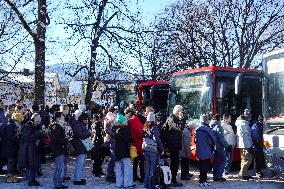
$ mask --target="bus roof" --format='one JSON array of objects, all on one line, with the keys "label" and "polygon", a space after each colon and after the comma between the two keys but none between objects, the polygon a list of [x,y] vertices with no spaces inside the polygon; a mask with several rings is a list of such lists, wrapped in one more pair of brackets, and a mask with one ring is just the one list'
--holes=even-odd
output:
[{"label": "bus roof", "polygon": [[149,86],[150,86],[158,84],[169,84],[169,82],[167,81],[160,81],[150,80],[152,81],[147,81],[139,83],[139,89]]},{"label": "bus roof", "polygon": [[262,73],[262,71],[260,70],[253,69],[239,68],[227,67],[213,66],[208,66],[210,67],[193,68],[195,69],[181,71],[177,72],[174,73],[173,76],[178,75],[180,75],[188,73],[193,73],[205,71],[212,71],[210,72],[219,71],[227,71],[236,72],[240,72],[244,73],[245,72],[249,72]]}]

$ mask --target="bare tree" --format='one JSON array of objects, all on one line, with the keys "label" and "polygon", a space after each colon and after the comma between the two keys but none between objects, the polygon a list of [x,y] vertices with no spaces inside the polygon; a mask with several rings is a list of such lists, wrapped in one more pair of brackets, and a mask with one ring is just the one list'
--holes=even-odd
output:
[{"label": "bare tree", "polygon": [[284,2],[281,0],[272,1],[268,0],[219,0],[199,2],[192,0],[183,0],[167,8],[164,13],[160,15],[158,20],[155,24],[156,36],[155,45],[150,48],[155,50],[155,57],[153,59],[155,64],[162,62],[161,72],[168,68],[170,73],[181,70],[192,68],[212,65],[248,68],[254,68],[259,66],[261,53],[283,46],[284,42],[284,24],[280,24],[284,22]]},{"label": "bare tree", "polygon": [[75,18],[74,20],[69,20],[62,22],[72,28],[74,32],[71,38],[77,37],[78,41],[74,45],[78,45],[83,41],[88,41],[90,48],[90,58],[88,68],[88,81],[85,101],[86,105],[90,105],[91,103],[94,81],[112,70],[120,70],[127,60],[125,54],[133,54],[132,50],[136,48],[138,41],[137,34],[142,32],[134,25],[138,22],[135,15],[128,10],[126,2],[123,0],[108,0],[90,1],[82,0],[75,4],[68,4],[68,9],[72,10]]},{"label": "bare tree", "polygon": [[[19,7],[16,5],[14,1],[8,0],[4,0],[11,8],[17,16],[20,21],[21,24],[31,37],[32,37],[35,50],[35,78],[34,99],[35,103],[42,104],[44,104],[44,100],[45,80],[44,76],[45,70],[45,46],[46,30],[46,26],[50,23],[47,11],[47,7],[46,0],[37,0],[37,18],[35,22],[30,23],[24,18],[24,14],[20,11]],[[29,4],[35,2],[32,0],[28,0],[21,4],[23,7],[28,5]],[[36,26],[33,25],[33,23],[36,23]],[[34,31],[33,28],[37,28]]]},{"label": "bare tree", "polygon": [[6,5],[6,3],[1,1],[0,4],[0,14],[2,15],[0,19],[0,64],[3,70],[4,69],[5,69],[5,73],[2,78],[2,75],[0,78],[1,79],[7,75],[11,72],[15,70],[16,66],[20,63],[24,56],[26,55],[27,49],[29,49],[30,44],[27,38],[28,38],[27,35],[23,35],[22,32],[22,27],[20,26],[15,25],[16,19],[16,17],[10,7]]}]

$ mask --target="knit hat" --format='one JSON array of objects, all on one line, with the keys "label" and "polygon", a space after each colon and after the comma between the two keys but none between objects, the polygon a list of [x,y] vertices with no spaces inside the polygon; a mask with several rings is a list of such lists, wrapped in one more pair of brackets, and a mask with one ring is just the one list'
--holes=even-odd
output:
[{"label": "knit hat", "polygon": [[155,116],[154,112],[149,112],[147,116],[147,121],[152,122],[156,121],[155,120]]},{"label": "knit hat", "polygon": [[116,119],[116,123],[120,124],[126,121],[126,117],[120,114],[117,114]]},{"label": "knit hat", "polygon": [[200,121],[203,125],[203,123],[207,123],[207,125],[210,121],[210,117],[208,115],[204,114],[202,115],[200,115]]},{"label": "knit hat", "polygon": [[22,122],[24,119],[23,115],[20,113],[14,113],[12,116],[13,119],[17,122]]},{"label": "knit hat", "polygon": [[86,105],[82,104],[80,105],[78,105],[79,110],[83,112],[86,110]]},{"label": "knit hat", "polygon": [[251,118],[252,116],[252,115],[249,109],[245,109],[243,115],[248,118]]},{"label": "knit hat", "polygon": [[75,120],[78,120],[80,115],[83,113],[79,110],[76,110],[74,113]]}]

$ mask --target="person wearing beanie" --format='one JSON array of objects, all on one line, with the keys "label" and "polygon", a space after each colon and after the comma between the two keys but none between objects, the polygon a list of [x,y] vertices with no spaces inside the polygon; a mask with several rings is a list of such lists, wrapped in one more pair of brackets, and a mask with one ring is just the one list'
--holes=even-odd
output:
[{"label": "person wearing beanie", "polygon": [[196,157],[198,158],[199,164],[199,172],[200,170],[199,182],[201,187],[206,186],[204,187],[212,185],[207,181],[207,176],[208,172],[210,169],[210,161],[212,157],[213,159],[213,154],[215,147],[215,139],[214,134],[212,130],[209,126],[210,119],[209,116],[204,114],[200,116],[200,118],[201,126],[196,129],[195,141],[196,145]]},{"label": "person wearing beanie", "polygon": [[241,168],[239,174],[240,178],[246,180],[252,179],[253,177],[249,175],[248,174],[248,169],[252,162],[253,149],[253,144],[251,136],[251,132],[249,124],[250,124],[251,116],[250,112],[248,110],[244,110],[244,113],[238,117],[235,123],[235,124],[237,128],[236,136],[237,140],[237,146],[240,150],[241,160]]},{"label": "person wearing beanie", "polygon": [[184,184],[177,182],[177,174],[179,167],[179,162],[180,160],[179,153],[182,149],[182,132],[185,126],[185,120],[183,116],[182,109],[183,109],[181,105],[176,105],[173,110],[173,114],[170,115],[167,119],[166,123],[162,126],[161,131],[161,138],[164,145],[169,150],[170,154],[170,160],[171,162],[170,167],[172,175],[172,186],[175,187],[180,187]]},{"label": "person wearing beanie", "polygon": [[143,149],[146,166],[145,176],[144,183],[144,188],[150,189],[155,187],[152,184],[151,179],[153,175],[155,169],[158,164],[159,160],[159,156],[164,152],[164,147],[162,143],[160,138],[160,134],[155,122],[155,116],[154,112],[149,112],[147,116],[147,120],[143,128],[143,138],[142,149]]},{"label": "person wearing beanie", "polygon": [[147,121],[150,122],[154,122],[155,120],[155,116],[154,112],[149,112],[147,116]]},{"label": "person wearing beanie", "polygon": [[82,113],[82,111],[78,110],[77,109],[74,113],[74,117],[77,122]]},{"label": "person wearing beanie", "polygon": [[115,163],[116,187],[121,188],[133,188],[133,173],[132,166],[130,158],[130,146],[133,142],[131,134],[130,126],[128,125],[126,117],[120,114],[117,114],[115,124],[112,129],[114,134],[115,144]]},{"label": "person wearing beanie", "polygon": [[15,175],[14,174],[14,168],[16,164],[18,148],[20,139],[21,123],[24,119],[23,115],[19,113],[14,113],[8,121],[7,126],[4,130],[4,135],[2,143],[2,157],[7,158],[8,162],[7,167],[7,178],[6,182],[9,183],[13,183],[18,182],[17,176]]}]

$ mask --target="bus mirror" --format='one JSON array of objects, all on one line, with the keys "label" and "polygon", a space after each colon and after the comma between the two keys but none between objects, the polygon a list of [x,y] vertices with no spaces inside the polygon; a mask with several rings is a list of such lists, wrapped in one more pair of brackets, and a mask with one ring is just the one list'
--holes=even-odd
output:
[{"label": "bus mirror", "polygon": [[241,83],[243,76],[242,72],[241,74],[240,72],[235,79],[235,94],[238,95],[240,94],[241,87]]}]

